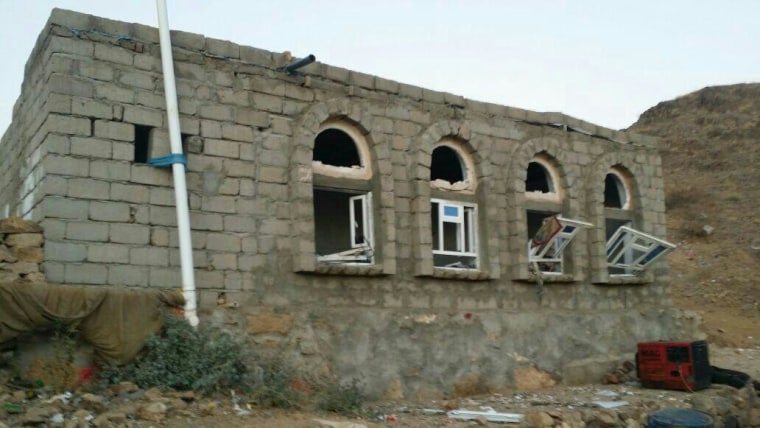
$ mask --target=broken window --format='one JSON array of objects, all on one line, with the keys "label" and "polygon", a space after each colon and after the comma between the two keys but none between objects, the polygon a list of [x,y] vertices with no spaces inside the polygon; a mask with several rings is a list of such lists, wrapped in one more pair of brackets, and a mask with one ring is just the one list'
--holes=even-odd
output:
[{"label": "broken window", "polygon": [[555,193],[554,183],[551,174],[543,164],[536,161],[529,162],[525,183],[525,191],[528,192],[551,193]]},{"label": "broken window", "polygon": [[372,202],[372,173],[369,164],[369,148],[362,134],[352,127],[336,120],[331,120],[325,123],[315,139],[312,164],[313,182],[314,233],[316,258],[318,263],[333,264],[369,264],[374,263],[375,252],[373,239]]},{"label": "broken window", "polygon": [[451,184],[465,180],[465,172],[459,156],[455,150],[445,145],[442,145],[435,148],[432,155],[431,170],[431,181],[439,180],[445,180]]},{"label": "broken window", "polygon": [[433,232],[433,251],[434,265],[439,267],[477,269],[476,206],[472,204],[443,200],[431,199],[431,223]]},{"label": "broken window", "polygon": [[433,263],[436,268],[478,269],[477,208],[475,193],[475,182],[472,172],[474,168],[471,158],[464,156],[461,144],[458,140],[444,139],[431,153],[430,181],[434,196],[431,200],[431,220]]},{"label": "broken window", "polygon": [[[532,237],[528,244],[529,260],[542,274],[562,274],[564,270],[564,259],[563,252],[581,228],[589,228],[593,224],[577,220],[567,219],[557,215],[544,216],[547,213],[533,212],[529,211],[529,232]],[[541,218],[541,226],[535,229],[535,224],[537,218]]]},{"label": "broken window", "polygon": [[360,193],[344,190],[323,189],[315,188],[313,194],[314,204],[315,234],[317,261],[323,263],[373,263],[371,204],[372,197],[371,193]]},{"label": "broken window", "polygon": [[628,205],[628,193],[624,184],[623,180],[619,174],[612,172],[607,174],[605,178],[604,199],[604,206],[611,208],[626,208]]},{"label": "broken window", "polygon": [[656,260],[677,247],[673,244],[627,226],[620,226],[609,238],[606,245],[607,262],[610,269],[610,273],[613,274],[613,270],[619,274],[637,274],[643,271]]},{"label": "broken window", "polygon": [[325,165],[340,167],[357,168],[362,166],[361,158],[354,141],[347,133],[339,129],[329,128],[320,132],[316,138],[313,153],[313,160],[320,162]]}]

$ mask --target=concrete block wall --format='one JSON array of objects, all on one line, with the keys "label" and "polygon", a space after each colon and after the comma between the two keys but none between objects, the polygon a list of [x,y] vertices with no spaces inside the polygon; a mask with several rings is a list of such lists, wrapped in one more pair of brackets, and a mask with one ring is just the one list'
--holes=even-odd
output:
[{"label": "concrete block wall", "polygon": [[[644,231],[664,236],[665,220],[661,162],[653,139],[607,129],[558,113],[541,113],[474,101],[320,63],[305,66],[297,76],[278,70],[292,59],[281,54],[174,30],[172,38],[181,127],[186,154],[195,274],[203,313],[219,313],[245,330],[252,343],[276,349],[313,368],[327,363],[347,377],[371,372],[374,346],[363,335],[371,330],[392,352],[419,342],[432,347],[450,331],[464,347],[489,349],[489,343],[515,350],[518,343],[530,354],[539,355],[545,344],[530,342],[529,337],[546,329],[528,319],[538,313],[554,314],[578,329],[572,351],[541,360],[542,368],[559,375],[566,361],[591,357],[596,352],[620,352],[631,339],[670,334],[679,325],[678,314],[664,320],[661,311],[668,308],[665,264],[661,263],[643,278],[609,278],[604,263],[604,177],[612,166],[622,166],[632,174],[637,220]],[[3,141],[0,204],[9,213],[39,220],[45,229],[45,273],[51,282],[99,285],[179,288],[179,260],[171,172],[138,162],[135,146],[147,141],[150,157],[167,153],[166,122],[157,29],[55,9],[27,65],[28,76],[13,122]],[[370,266],[326,266],[315,263],[311,152],[321,123],[337,119],[364,135],[371,150],[377,262]],[[457,138],[472,156],[478,187],[481,268],[474,270],[442,270],[432,266],[429,171],[433,147],[444,138]],[[538,300],[536,283],[529,273],[525,251],[527,236],[524,183],[529,161],[540,152],[557,160],[564,192],[563,215],[595,223],[595,228],[578,236],[569,249],[572,271],[545,285],[544,297]],[[585,324],[594,316],[610,317],[606,325],[631,333],[602,345],[589,345],[602,330]],[[463,349],[431,356],[451,369],[453,380],[471,356]],[[409,367],[389,362],[369,389],[377,392]],[[406,379],[401,382],[407,395],[428,387],[451,388],[451,384]],[[498,362],[495,353],[481,373],[485,376],[514,369],[516,361]],[[361,356],[346,360],[341,353],[358,351],[351,343],[364,343]],[[411,341],[392,345],[401,328]],[[474,333],[472,345],[459,340]],[[653,330],[652,318],[664,325]],[[513,381],[500,375],[502,385]]]}]

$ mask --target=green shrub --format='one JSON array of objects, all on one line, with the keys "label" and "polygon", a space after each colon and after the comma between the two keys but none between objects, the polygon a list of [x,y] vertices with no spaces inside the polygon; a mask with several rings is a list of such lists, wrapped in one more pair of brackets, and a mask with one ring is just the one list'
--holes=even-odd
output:
[{"label": "green shrub", "polygon": [[361,411],[365,398],[355,378],[350,384],[342,384],[336,381],[323,383],[319,392],[319,398],[317,404],[318,408],[325,411],[333,412],[345,415],[359,415]]},{"label": "green shrub", "polygon": [[247,369],[244,363],[242,346],[229,335],[222,332],[213,333],[207,330],[193,328],[184,319],[167,315],[164,319],[164,327],[161,335],[151,335],[147,340],[145,354],[135,361],[121,368],[112,368],[104,370],[102,376],[109,384],[121,381],[131,381],[143,388],[158,387],[163,389],[190,390],[205,393],[232,388],[239,389],[245,386]]},{"label": "green shrub", "polygon": [[281,408],[300,408],[311,391],[308,382],[302,380],[295,369],[281,360],[272,358],[264,358],[257,361],[253,376],[253,384],[251,390],[251,398],[260,405]]}]

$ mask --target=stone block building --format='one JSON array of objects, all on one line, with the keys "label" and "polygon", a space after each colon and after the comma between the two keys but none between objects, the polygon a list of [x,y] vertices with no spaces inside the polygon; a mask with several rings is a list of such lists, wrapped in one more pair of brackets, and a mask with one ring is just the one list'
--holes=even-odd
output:
[{"label": "stone block building", "polygon": [[[611,360],[633,352],[636,341],[670,338],[692,329],[693,318],[670,307],[664,258],[665,210],[661,161],[653,138],[608,129],[558,113],[541,113],[475,101],[316,62],[290,74],[283,69],[291,56],[174,30],[172,38],[182,138],[186,156],[194,265],[202,322],[222,321],[259,349],[274,351],[303,367],[333,373],[345,380],[356,378],[371,395],[409,398],[454,393],[465,380],[479,392],[519,386],[521,369],[541,370],[557,383],[584,380],[587,370],[601,370],[600,355]],[[44,226],[44,272],[49,282],[113,286],[178,288],[181,283],[171,171],[149,165],[148,160],[170,152],[157,29],[56,9],[42,32],[26,66],[26,76],[11,124],[0,142],[0,217],[18,215]]]}]

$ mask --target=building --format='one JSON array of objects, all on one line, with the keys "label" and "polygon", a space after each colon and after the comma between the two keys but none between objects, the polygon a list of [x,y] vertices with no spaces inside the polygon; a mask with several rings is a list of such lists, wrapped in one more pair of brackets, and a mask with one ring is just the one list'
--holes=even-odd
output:
[{"label": "building", "polygon": [[[203,322],[222,322],[259,349],[269,349],[306,368],[336,373],[342,379],[357,378],[370,394],[409,397],[454,393],[466,381],[475,392],[519,386],[523,370],[538,370],[559,383],[581,382],[634,350],[636,341],[669,338],[692,330],[693,318],[670,307],[664,254],[665,212],[661,161],[653,138],[613,131],[558,113],[541,113],[484,103],[315,62],[292,73],[283,69],[292,57],[176,30],[172,34],[183,143],[186,153],[195,271]],[[176,288],[181,284],[171,172],[147,163],[169,151],[157,29],[55,9],[26,65],[26,76],[11,125],[0,143],[0,216],[17,215],[40,222],[44,228],[45,273],[49,282],[113,286]]]}]

